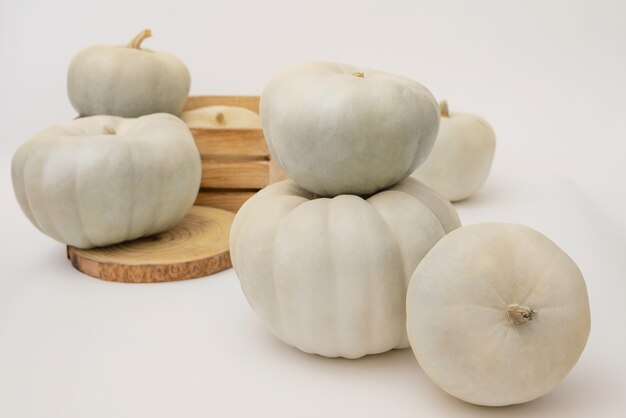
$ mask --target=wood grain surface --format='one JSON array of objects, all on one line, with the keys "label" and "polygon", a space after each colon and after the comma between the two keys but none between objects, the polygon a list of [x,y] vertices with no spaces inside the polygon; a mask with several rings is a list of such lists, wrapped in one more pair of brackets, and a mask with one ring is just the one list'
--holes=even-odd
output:
[{"label": "wood grain surface", "polygon": [[146,283],[163,282],[190,279],[209,275],[232,267],[229,251],[229,239],[230,229],[234,214],[225,210],[207,207],[193,206],[185,217],[172,229],[152,236],[105,247],[89,249],[79,249],[71,246],[67,246],[67,255],[73,266],[85,274],[105,280],[132,283]]},{"label": "wood grain surface", "polygon": [[[202,159],[202,173],[201,188],[196,201],[196,205],[208,206],[236,212],[246,200],[250,198],[254,193],[270,184],[287,178],[278,163],[272,159],[264,137],[263,129],[192,128],[191,130]],[[184,111],[209,106],[236,106],[259,112],[260,96],[193,96],[188,98]]]},{"label": "wood grain surface", "polygon": [[195,203],[197,205],[208,206],[227,210],[233,212],[237,212],[242,205],[258,191],[256,190],[242,190],[220,189],[201,189]]},{"label": "wood grain surface", "polygon": [[249,157],[257,157],[260,159],[270,159],[270,153],[267,146],[261,129],[220,129],[192,128],[191,130],[197,147],[203,159],[210,159],[220,156],[240,157],[244,158]]},{"label": "wood grain surface", "polygon": [[201,188],[238,189],[261,189],[269,184],[270,169],[268,161],[232,161],[210,160],[202,160],[202,167]]}]

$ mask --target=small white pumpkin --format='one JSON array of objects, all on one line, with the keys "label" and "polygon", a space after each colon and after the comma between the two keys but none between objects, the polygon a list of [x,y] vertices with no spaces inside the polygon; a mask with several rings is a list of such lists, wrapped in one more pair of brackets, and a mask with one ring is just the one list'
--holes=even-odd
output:
[{"label": "small white pumpkin", "polygon": [[435,143],[429,156],[411,175],[453,202],[468,198],[482,187],[488,176],[495,152],[496,143],[495,134],[491,126],[481,117],[473,114],[456,112],[450,113],[446,102],[442,101],[440,105],[441,117],[440,127]]},{"label": "small white pumpkin", "polygon": [[141,42],[152,34],[148,29],[139,33],[127,46],[93,46],[83,49],[75,55],[70,64],[68,74],[68,93],[71,104],[81,116],[102,115],[113,115],[127,118],[162,112],[179,115],[187,99],[190,88],[190,74],[185,64],[173,55],[141,48]]},{"label": "small white pumpkin", "polygon": [[325,196],[344,194],[368,195],[386,188],[410,175],[429,153],[435,139],[439,123],[439,114],[436,101],[430,92],[420,84],[405,77],[343,64],[326,62],[316,62],[302,65],[274,78],[265,88],[261,97],[260,110],[265,138],[272,153],[288,176],[307,190]]},{"label": "small white pumpkin", "polygon": [[408,346],[405,321],[405,300],[408,281],[419,261],[445,233],[461,225],[456,212],[447,200],[409,177],[391,188],[365,199],[354,195],[342,195],[332,198],[320,198],[288,180],[270,185],[248,200],[237,213],[232,226],[230,239],[231,257],[244,293],[252,307],[269,329],[281,340],[306,352],[325,356],[354,358]]},{"label": "small white pumpkin", "polygon": [[260,116],[255,112],[245,108],[234,106],[208,106],[186,111],[181,113],[180,118],[191,128],[201,128],[208,129],[212,128],[223,129],[261,129],[261,123]]},{"label": "small white pumpkin", "polygon": [[440,240],[420,263],[412,277],[407,296],[407,323],[409,339],[417,360],[424,371],[438,386],[450,394],[470,403],[491,406],[501,406],[529,401],[548,393],[564,378],[577,361],[585,346],[590,330],[590,312],[585,282],[577,266],[567,254],[542,234],[522,225],[494,223],[485,223],[461,227]]},{"label": "small white pumpkin", "polygon": [[22,209],[31,222],[44,233],[59,241],[81,248],[108,245],[160,232],[175,225],[193,204],[199,188],[201,173],[200,157],[188,127],[177,117],[167,114],[153,114],[134,119],[126,119],[110,116],[97,116],[77,119],[69,123],[48,128],[36,135],[17,150],[12,160],[12,175],[15,194]]}]

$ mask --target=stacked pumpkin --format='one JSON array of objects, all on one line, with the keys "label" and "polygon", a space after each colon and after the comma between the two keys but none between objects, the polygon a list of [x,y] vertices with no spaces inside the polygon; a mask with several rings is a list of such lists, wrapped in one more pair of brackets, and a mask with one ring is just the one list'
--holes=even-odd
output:
[{"label": "stacked pumpkin", "polygon": [[434,143],[439,124],[438,105],[431,93],[419,83],[400,76],[333,63],[313,63],[298,67],[272,80],[262,93],[260,110],[265,138],[273,155],[291,179],[268,186],[245,203],[236,216],[231,231],[231,257],[246,297],[264,322],[280,339],[306,352],[354,358],[409,346],[405,323],[405,296],[410,277],[421,259],[445,234],[460,226],[459,218],[449,201],[409,176],[426,157]]},{"label": "stacked pumpkin", "polygon": [[15,154],[12,163],[12,175],[15,194],[22,209],[32,223],[44,233],[59,241],[81,248],[103,246],[154,234],[169,229],[179,221],[193,204],[197,194],[201,175],[200,157],[189,128],[178,116],[187,98],[190,86],[190,75],[185,65],[173,55],[142,49],[141,42],[152,34],[145,29],[126,46],[93,46],[80,51],[71,62],[68,75],[68,92],[70,101],[81,117],[73,121],[46,129],[21,146]]},{"label": "stacked pumpkin", "polygon": [[[247,201],[236,215],[230,234],[231,257],[246,298],[267,327],[281,340],[306,352],[332,357],[356,358],[410,345],[424,371],[442,390],[471,403],[496,406],[525,402],[548,393],[572,368],[584,348],[590,329],[589,306],[583,277],[574,262],[549,239],[524,225],[489,223],[462,227],[449,199],[465,198],[482,185],[491,164],[493,141],[482,122],[476,133],[487,133],[487,141],[468,139],[481,156],[459,169],[452,164],[440,185],[457,184],[446,199],[410,176],[432,149],[440,122],[436,99],[421,85],[404,77],[333,63],[311,63],[290,70],[271,81],[261,97],[261,116],[265,137],[271,152],[291,179],[270,185]],[[438,156],[460,161],[465,151],[457,153],[444,143]],[[458,182],[460,173],[472,166],[481,167],[468,182]],[[451,122],[455,125],[468,119],[463,115]]]}]

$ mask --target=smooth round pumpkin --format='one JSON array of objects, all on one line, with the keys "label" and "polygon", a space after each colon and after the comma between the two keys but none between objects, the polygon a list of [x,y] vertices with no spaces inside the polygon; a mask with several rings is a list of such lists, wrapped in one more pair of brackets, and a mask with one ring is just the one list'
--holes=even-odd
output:
[{"label": "smooth round pumpkin", "polygon": [[342,195],[332,198],[320,198],[289,180],[270,185],[248,200],[237,213],[232,226],[230,240],[231,258],[245,295],[254,310],[266,326],[281,340],[306,352],[331,357],[355,358],[408,346],[405,322],[405,300],[408,281],[419,261],[440,238],[460,224],[457,214],[448,201],[413,179],[407,179],[366,199],[353,195]]},{"label": "smooth round pumpkin", "polygon": [[152,35],[149,30],[144,30],[127,45],[111,46],[93,46],[83,49],[74,56],[69,67],[67,82],[68,93],[71,104],[81,116],[104,115],[114,115],[128,118],[162,112],[179,115],[187,99],[190,88],[190,74],[185,64],[172,54],[149,50],[141,47],[142,40]]},{"label": "smooth round pumpkin", "polygon": [[407,325],[409,338],[415,355],[424,372],[443,390],[462,400],[479,405],[500,406],[526,402],[547,394],[564,378],[577,361],[585,346],[590,330],[590,313],[587,293],[583,276],[571,258],[553,242],[543,235],[521,224],[485,223],[461,227],[440,240],[419,264],[410,282],[407,297]]},{"label": "smooth round pumpkin", "polygon": [[441,110],[441,120],[438,135],[431,152],[427,158],[411,175],[453,202],[465,199],[477,192],[484,184],[489,174],[495,152],[496,144],[495,133],[487,121],[478,115],[460,112],[449,112],[447,103],[443,101],[440,106]]},{"label": "smooth round pumpkin", "polygon": [[177,117],[167,114],[155,114],[132,119],[109,116],[97,116],[77,119],[69,123],[55,126],[40,132],[18,149],[12,160],[12,174],[14,191],[22,210],[33,224],[44,233],[57,240],[79,248],[87,248],[117,243],[161,232],[175,225],[193,204],[199,188],[201,173],[200,157],[188,127]]},{"label": "smooth round pumpkin", "polygon": [[182,112],[180,118],[191,128],[216,129],[261,129],[261,122],[260,117],[256,112],[242,107],[234,106],[226,106],[220,105],[218,106],[208,106]]},{"label": "smooth round pumpkin", "polygon": [[368,195],[390,186],[410,175],[429,153],[435,139],[439,123],[439,115],[437,103],[431,93],[422,85],[405,77],[338,63],[316,62],[299,66],[276,77],[266,87],[261,95],[260,110],[265,138],[272,153],[288,176],[307,190],[326,197],[344,194]]}]

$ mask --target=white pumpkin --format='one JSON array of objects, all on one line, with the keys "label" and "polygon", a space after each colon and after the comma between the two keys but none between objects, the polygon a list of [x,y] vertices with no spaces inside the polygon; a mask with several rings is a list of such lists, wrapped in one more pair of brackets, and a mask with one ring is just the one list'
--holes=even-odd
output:
[{"label": "white pumpkin", "polygon": [[439,123],[438,105],[431,93],[419,83],[401,76],[337,63],[316,62],[302,65],[274,78],[265,88],[261,97],[260,110],[265,138],[272,153],[288,176],[307,190],[325,196],[344,194],[368,195],[392,185],[410,175],[429,153],[435,139]]},{"label": "white pumpkin", "polygon": [[462,227],[440,240],[420,263],[412,277],[407,296],[407,323],[409,339],[417,360],[424,371],[438,386],[450,394],[465,401],[480,405],[499,406],[526,402],[548,393],[563,379],[577,361],[585,346],[590,330],[590,313],[585,281],[575,263],[557,245],[541,234],[527,227],[513,224],[486,223]]},{"label": "white pumpkin", "polygon": [[92,46],[84,49],[74,56],[70,64],[68,74],[68,94],[72,105],[81,116],[102,115],[113,115],[127,118],[162,112],[179,115],[187,99],[190,88],[190,74],[185,64],[172,54],[158,52],[141,48],[141,42],[152,34],[148,29],[138,34],[127,46]]},{"label": "white pumpkin", "polygon": [[320,198],[288,180],[270,185],[248,200],[237,213],[231,229],[230,244],[232,262],[249,303],[268,328],[281,340],[306,352],[325,356],[354,358],[408,346],[405,322],[405,298],[408,281],[418,262],[444,234],[460,225],[456,212],[447,200],[410,178],[366,199],[353,195],[342,195],[332,198]]},{"label": "white pumpkin", "polygon": [[20,147],[12,159],[12,173],[14,190],[20,206],[31,222],[44,233],[59,241],[81,248],[108,245],[160,232],[175,225],[193,204],[199,188],[201,173],[200,157],[188,127],[177,117],[167,114],[155,114],[133,119],[126,119],[110,116],[97,116],[77,119],[69,123],[52,127],[41,132]]},{"label": "white pumpkin", "polygon": [[223,106],[211,106],[203,107],[187,111],[181,113],[180,117],[190,128],[219,129],[261,129],[261,123],[260,117],[257,113],[245,108],[234,106]]},{"label": "white pumpkin", "polygon": [[443,101],[440,106],[441,110],[441,119],[439,131],[435,143],[429,156],[411,175],[453,202],[465,199],[477,192],[484,184],[489,174],[495,152],[496,143],[495,134],[492,128],[482,117],[469,113],[449,112],[447,103]]}]

